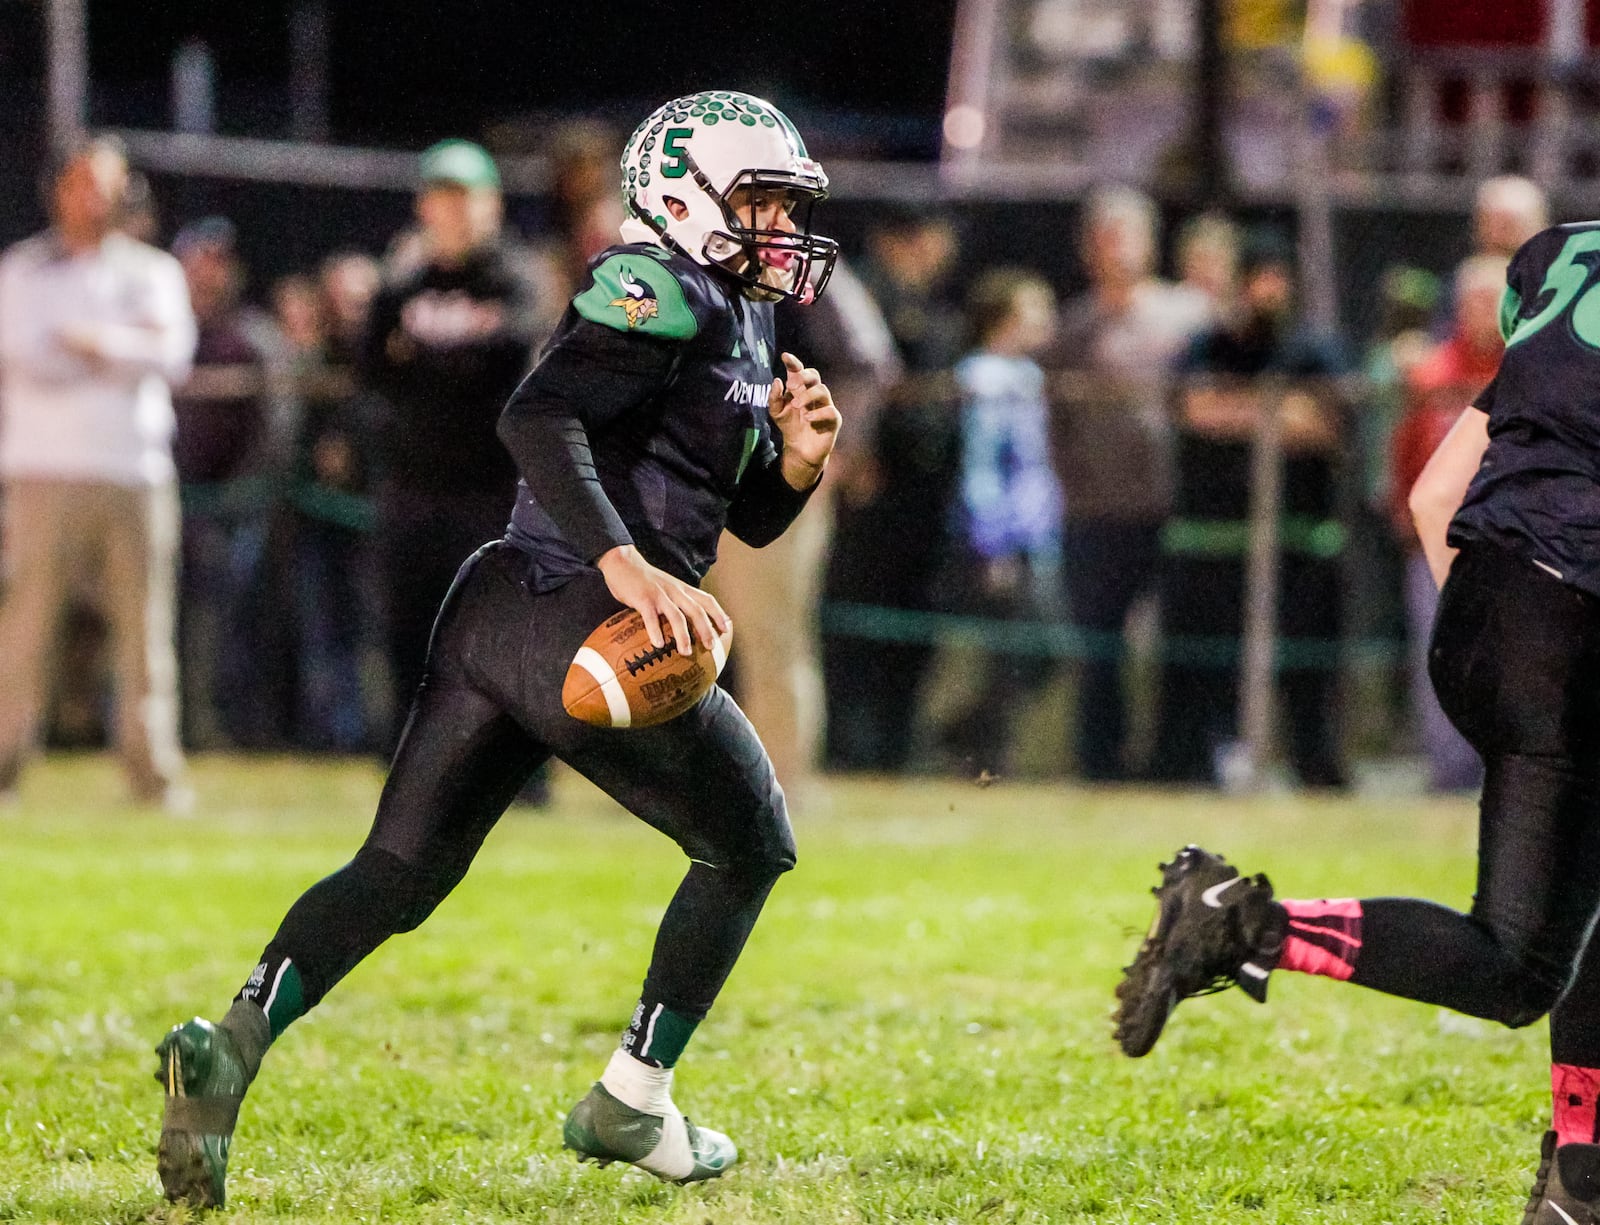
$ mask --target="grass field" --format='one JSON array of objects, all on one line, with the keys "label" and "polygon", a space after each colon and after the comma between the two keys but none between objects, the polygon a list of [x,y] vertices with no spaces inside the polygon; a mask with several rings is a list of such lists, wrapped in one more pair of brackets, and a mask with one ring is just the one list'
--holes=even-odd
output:
[{"label": "grass field", "polygon": [[[1417,892],[1462,905],[1470,892],[1474,817],[1467,804],[1200,797],[1039,787],[834,783],[825,810],[799,820],[800,868],[782,881],[721,1002],[679,1066],[678,1102],[741,1143],[741,1164],[718,1183],[672,1188],[630,1169],[581,1167],[560,1149],[560,1117],[598,1073],[635,998],[655,923],[682,870],[675,849],[575,779],[561,780],[556,814],[508,816],[463,884],[422,930],[389,943],[278,1044],[244,1107],[230,1177],[229,1221],[845,1222],[1512,1222],[1518,1219],[1549,1107],[1544,1027],[1514,1034],[1334,984],[1279,974],[1266,1009],[1235,992],[1185,1005],[1150,1058],[1123,1060],[1109,1041],[1111,989],[1147,922],[1156,860],[1191,838],[1271,874],[1282,895]],[[21,807],[0,814],[0,1220],[135,1223],[192,1219],[161,1201],[153,1160],[160,1106],[151,1047],[168,1025],[196,1012],[218,1016],[298,890],[346,859],[364,833],[379,778],[366,766],[212,760],[199,764],[200,820],[177,821],[125,809],[106,761],[52,760],[27,778]]]}]

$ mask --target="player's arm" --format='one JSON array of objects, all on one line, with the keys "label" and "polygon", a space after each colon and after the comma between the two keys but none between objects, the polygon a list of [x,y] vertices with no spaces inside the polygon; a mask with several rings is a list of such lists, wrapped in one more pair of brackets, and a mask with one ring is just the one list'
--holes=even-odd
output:
[{"label": "player's arm", "polygon": [[777,538],[795,519],[820,480],[837,441],[841,419],[830,392],[815,369],[803,365],[793,354],[783,353],[784,378],[775,378],[769,392],[769,415],[784,444],[780,450],[769,450],[748,470],[728,510],[727,527],[736,537],[758,548]]},{"label": "player's arm", "polygon": [[653,645],[664,645],[660,621],[665,620],[680,651],[691,650],[691,633],[709,647],[715,635],[728,629],[729,619],[713,597],[650,564],[640,553],[599,481],[590,444],[590,431],[604,428],[654,395],[669,380],[680,350],[671,339],[619,332],[606,326],[580,321],[557,336],[508,402],[496,429],[523,477],[570,544],[600,570],[614,598],[642,613]]},{"label": "player's arm", "polygon": [[1477,407],[1468,407],[1461,415],[1425,465],[1409,495],[1408,506],[1431,572],[1437,584],[1443,586],[1457,551],[1446,542],[1449,525],[1464,498],[1473,477],[1477,472],[1488,444],[1488,414]]}]

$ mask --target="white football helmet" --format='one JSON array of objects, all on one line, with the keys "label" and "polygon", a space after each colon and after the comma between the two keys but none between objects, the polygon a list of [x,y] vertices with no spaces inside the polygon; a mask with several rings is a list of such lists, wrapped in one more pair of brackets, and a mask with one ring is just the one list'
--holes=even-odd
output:
[{"label": "white football helmet", "polygon": [[[625,242],[657,242],[696,261],[729,273],[750,297],[761,299],[793,298],[807,303],[823,291],[839,251],[834,240],[809,234],[811,206],[827,196],[827,175],[809,156],[797,129],[781,111],[761,99],[736,91],[709,91],[681,97],[658,108],[634,131],[621,156],[622,190],[629,216],[620,229]],[[793,201],[794,231],[743,226],[729,199],[739,188],[781,190]],[[667,200],[677,200],[687,212],[681,219],[674,216]]]}]

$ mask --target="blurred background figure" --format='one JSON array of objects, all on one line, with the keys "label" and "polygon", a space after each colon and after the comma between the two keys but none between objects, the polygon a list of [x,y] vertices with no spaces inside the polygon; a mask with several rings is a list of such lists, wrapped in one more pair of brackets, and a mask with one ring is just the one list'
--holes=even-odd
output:
[{"label": "blurred background figure", "polygon": [[381,272],[377,261],[362,251],[337,251],[326,258],[321,266],[318,285],[326,312],[324,344],[345,366],[352,367],[360,352],[361,342],[366,330],[373,301],[381,284]]},{"label": "blurred background figure", "polygon": [[1157,216],[1154,204],[1140,192],[1117,187],[1095,193],[1085,210],[1079,249],[1091,288],[1064,307],[1057,339],[1045,363],[1061,372],[1053,387],[1056,463],[1067,493],[1063,575],[1071,620],[1086,633],[1086,657],[1080,672],[1073,739],[1077,770],[1086,780],[1115,781],[1128,777],[1128,697],[1125,682],[1126,633],[1131,609],[1154,594],[1161,529],[1172,507],[1173,440],[1168,407],[1172,364],[1198,329],[1212,321],[1222,306],[1210,293],[1226,293],[1234,256],[1217,229],[1206,270],[1208,288],[1179,288],[1156,279]]},{"label": "blurred background figure", "polygon": [[[905,372],[904,380],[888,394],[874,428],[865,433],[848,493],[837,502],[834,538],[823,583],[826,603],[926,613],[934,607],[935,585],[947,555],[948,509],[954,494],[959,463],[958,405],[948,374],[961,352],[962,312],[949,280],[958,247],[953,222],[941,212],[887,205],[875,213],[858,276],[882,312]],[[826,693],[826,762],[832,769],[900,771],[910,759],[920,690],[935,648],[926,641],[887,641],[830,631],[824,633],[823,652]]]},{"label": "blurred background figure", "polygon": [[1180,227],[1176,242],[1176,275],[1175,295],[1194,321],[1192,330],[1221,321],[1230,310],[1237,285],[1239,235],[1235,224],[1220,213],[1208,212],[1192,217]]},{"label": "blurred background figure", "polygon": [[[1062,492],[1052,461],[1044,372],[1033,358],[1053,337],[1056,305],[1053,291],[1038,275],[1026,270],[999,268],[980,276],[968,296],[967,324],[973,347],[954,368],[960,395],[960,469],[952,535],[952,567],[943,592],[947,608],[1004,622],[1053,620],[1058,606]],[[967,705],[940,730],[941,746],[966,776],[1000,775],[1009,771],[1016,725],[1026,700],[1053,676],[1053,660],[1040,653],[989,651],[982,662],[980,687]]]},{"label": "blurred background figure", "polygon": [[1301,322],[1292,257],[1284,241],[1265,232],[1252,239],[1241,258],[1239,306],[1224,323],[1198,335],[1182,359],[1175,514],[1163,533],[1162,624],[1167,657],[1163,665],[1161,713],[1155,764],[1163,779],[1205,783],[1224,776],[1238,731],[1239,639],[1243,625],[1244,576],[1249,537],[1251,442],[1260,414],[1279,404],[1285,460],[1281,508],[1278,631],[1289,652],[1278,679],[1289,762],[1303,785],[1336,789],[1345,785],[1336,671],[1341,606],[1338,568],[1344,533],[1337,519],[1336,458],[1345,429],[1333,379],[1346,371],[1338,341]]},{"label": "blurred background figure", "polygon": [[62,615],[84,566],[94,566],[109,633],[116,689],[116,743],[134,800],[183,810],[190,804],[178,734],[177,670],[173,632],[179,517],[172,446],[172,385],[186,379],[195,347],[195,325],[182,270],[171,257],[117,230],[129,172],[121,146],[103,137],[72,146],[50,177],[51,229],[11,248],[0,260],[0,475],[6,484],[0,646],[8,677],[0,689],[0,794],[15,791],[25,760],[36,750]]},{"label": "blurred background figure", "polygon": [[377,263],[365,254],[342,251],[324,261],[318,280],[304,275],[284,279],[274,293],[276,311],[290,351],[299,410],[290,463],[288,604],[293,608],[295,628],[295,731],[297,743],[311,749],[353,752],[372,746],[362,662],[372,623],[369,534],[373,526],[370,466],[355,368],[368,312],[379,283]]},{"label": "blurred background figure", "polygon": [[1461,263],[1454,280],[1455,320],[1450,335],[1409,368],[1405,379],[1406,409],[1393,437],[1391,507],[1393,528],[1405,554],[1404,591],[1409,653],[1411,713],[1416,733],[1428,763],[1430,789],[1441,792],[1474,790],[1482,780],[1482,762],[1441,710],[1429,678],[1428,654],[1439,593],[1422,553],[1406,503],[1410,491],[1429,458],[1469,403],[1494,379],[1504,350],[1499,314],[1508,260],[1496,255],[1478,255]]},{"label": "blurred background figure", "polygon": [[173,240],[172,251],[183,269],[199,329],[193,372],[173,393],[176,426],[174,456],[184,495],[179,631],[185,741],[193,748],[216,748],[228,744],[258,745],[268,738],[258,679],[263,656],[254,633],[255,606],[271,514],[266,455],[270,411],[267,356],[248,332],[240,306],[243,278],[233,223],[222,217],[209,217],[182,228]]},{"label": "blurred background figure", "polygon": [[[1362,643],[1400,644],[1407,638],[1403,597],[1405,560],[1393,521],[1392,438],[1406,407],[1406,383],[1413,368],[1435,347],[1429,331],[1441,297],[1440,278],[1423,268],[1395,264],[1384,271],[1378,286],[1376,330],[1367,341],[1359,369],[1363,386],[1347,443],[1347,517],[1349,536],[1345,564],[1347,637]],[[1345,699],[1349,708],[1360,713],[1354,723],[1361,733],[1351,751],[1384,752],[1404,739],[1411,724],[1408,667],[1402,651],[1384,650],[1351,657]]]},{"label": "blurred background figure", "polygon": [[1543,189],[1529,179],[1516,175],[1504,175],[1485,180],[1477,187],[1473,220],[1475,254],[1494,256],[1509,260],[1526,241],[1549,225],[1548,203]]},{"label": "blurred background figure", "polygon": [[500,411],[530,364],[535,328],[533,292],[528,282],[526,257],[502,238],[502,201],[498,168],[485,150],[465,140],[446,140],[431,147],[420,158],[416,229],[400,243],[373,303],[360,361],[361,384],[374,395],[379,482],[376,543],[387,624],[386,642],[392,682],[393,744],[419,683],[433,620],[458,568],[478,546],[503,534],[514,498],[516,470],[494,430]]},{"label": "blurred background figure", "polygon": [[161,226],[159,207],[152,185],[147,175],[137,171],[130,171],[120,214],[119,227],[124,233],[141,242],[151,245],[158,243]]},{"label": "blurred background figure", "polygon": [[550,151],[552,181],[551,195],[535,249],[536,258],[538,333],[541,339],[553,329],[571,298],[584,286],[588,263],[600,252],[620,241],[619,228],[625,217],[618,188],[618,156],[623,140],[605,124],[579,120],[558,129]]}]

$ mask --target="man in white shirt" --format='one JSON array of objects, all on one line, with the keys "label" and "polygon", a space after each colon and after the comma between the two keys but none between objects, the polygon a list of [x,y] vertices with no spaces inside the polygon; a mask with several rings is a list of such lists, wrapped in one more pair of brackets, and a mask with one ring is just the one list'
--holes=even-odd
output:
[{"label": "man in white shirt", "polygon": [[111,640],[117,692],[117,745],[136,801],[177,807],[188,800],[177,730],[173,611],[179,516],[171,443],[174,423],[170,386],[188,377],[196,331],[182,270],[172,257],[117,231],[129,166],[116,142],[92,138],[63,157],[51,186],[52,227],[0,255],[0,480],[4,486],[4,533],[0,543],[0,653],[8,677],[0,689],[0,796],[15,789],[25,760],[36,751],[60,616],[85,566],[95,567]]}]

